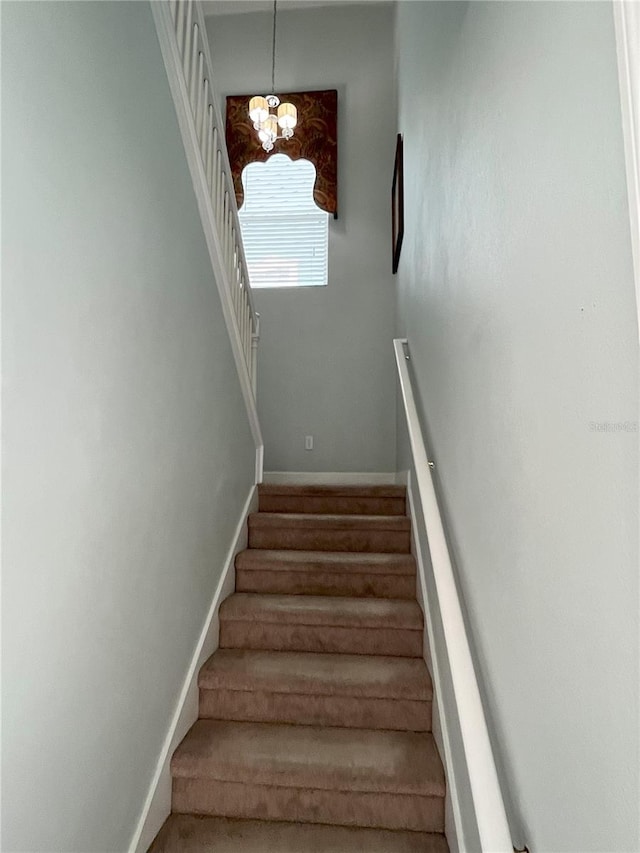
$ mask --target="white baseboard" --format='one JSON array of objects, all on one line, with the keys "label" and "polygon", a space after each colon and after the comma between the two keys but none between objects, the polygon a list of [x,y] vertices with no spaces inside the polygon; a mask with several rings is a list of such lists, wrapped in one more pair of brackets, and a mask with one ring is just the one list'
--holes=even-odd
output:
[{"label": "white baseboard", "polygon": [[198,717],[198,693],[197,678],[201,666],[217,650],[219,639],[219,623],[218,614],[221,603],[235,590],[235,555],[247,547],[247,519],[249,514],[257,509],[257,488],[252,486],[244,506],[231,544],[204,624],[193,654],[156,767],[140,817],[128,849],[128,853],[145,853],[171,811],[171,786],[170,763],[173,752]]},{"label": "white baseboard", "polygon": [[415,501],[413,497],[411,471],[398,473],[397,481],[407,485],[407,506],[411,521],[411,548],[417,564],[417,596],[425,617],[425,625],[423,655],[432,678],[434,695],[433,706],[433,735],[444,764],[446,777],[445,832],[451,853],[467,850],[455,772],[452,756],[452,749],[446,715],[441,700],[443,693],[432,622],[428,610],[425,561],[416,536],[417,526]]},{"label": "white baseboard", "polygon": [[263,482],[273,484],[336,485],[390,485],[396,483],[396,474],[376,472],[372,473],[364,472],[297,472],[265,471],[263,475]]}]

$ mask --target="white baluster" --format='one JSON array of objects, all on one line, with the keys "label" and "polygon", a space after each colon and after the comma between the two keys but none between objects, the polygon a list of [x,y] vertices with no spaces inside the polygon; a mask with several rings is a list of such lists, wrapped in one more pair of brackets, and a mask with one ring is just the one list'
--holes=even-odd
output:
[{"label": "white baluster", "polygon": [[246,303],[243,297],[241,304],[241,335],[245,361],[247,356],[247,320]]},{"label": "white baluster", "polygon": [[209,83],[208,79],[205,79],[204,84],[204,96],[201,121],[200,134],[200,146],[203,163],[206,163],[206,153],[207,139],[209,135],[207,132],[207,125],[209,102]]},{"label": "white baluster", "polygon": [[245,291],[245,318],[246,316],[245,325],[245,356],[247,364],[247,367],[250,371],[251,357],[251,337],[250,333],[251,323],[251,315],[247,297]]},{"label": "white baluster", "polygon": [[241,307],[243,295],[243,290],[237,272],[237,265],[235,270],[234,287],[234,308],[236,313],[236,317],[240,319],[241,313]]},{"label": "white baluster", "polygon": [[236,316],[239,317],[240,315],[240,307],[244,298],[244,286],[242,280],[238,279],[237,281],[236,290],[238,294],[237,304],[236,311]]},{"label": "white baluster", "polygon": [[183,56],[183,69],[187,84],[189,80],[189,65],[191,57],[191,42],[193,35],[192,26],[193,4],[193,0],[188,0],[185,36],[185,42]]},{"label": "white baluster", "polygon": [[[213,127],[212,132],[212,137],[210,149],[212,160],[211,172],[209,182],[209,192],[215,216],[216,181],[217,175],[217,128]],[[213,115],[213,107],[211,107],[212,117],[212,125],[214,120]]]},{"label": "white baluster", "polygon": [[239,290],[238,311],[237,315],[239,330],[240,328],[240,335],[243,348],[246,355],[246,316],[244,308],[244,293]]},{"label": "white baluster", "polygon": [[[223,231],[226,229],[226,207],[221,203],[221,212],[223,216],[223,219],[221,227]],[[223,171],[221,177],[222,191],[221,189],[222,194],[221,198],[224,199],[226,192],[224,188],[224,173]]]},{"label": "white baluster", "polygon": [[192,43],[190,62],[190,72],[186,79],[187,79],[190,103],[193,115],[195,116],[196,106],[197,78],[197,70],[198,64],[197,60],[198,54],[198,25],[194,24],[194,37]]},{"label": "white baluster", "polygon": [[247,300],[247,294],[246,283],[242,275],[241,269],[239,269],[238,282],[238,287],[241,298],[240,301],[243,306]]},{"label": "white baluster", "polygon": [[207,186],[209,191],[211,197],[212,170],[212,148],[213,126],[213,106],[209,104],[208,111],[208,118],[206,136],[206,154],[205,158]]},{"label": "white baluster", "polygon": [[183,58],[183,47],[185,16],[185,12],[186,12],[184,0],[178,0],[177,11],[177,21],[176,36],[180,57]]},{"label": "white baluster", "polygon": [[227,223],[226,227],[228,248],[227,249],[227,265],[226,267],[227,277],[230,278],[232,265],[233,251],[233,236],[232,215],[230,202],[230,198],[227,193],[228,202]]},{"label": "white baluster", "polygon": [[253,326],[257,324],[252,324],[251,354],[251,373],[253,393],[255,398],[257,392],[257,350],[258,346],[257,329]]},{"label": "white baluster", "polygon": [[221,229],[222,204],[223,194],[223,184],[224,182],[222,168],[222,156],[220,151],[217,151],[217,158],[218,163],[217,170],[217,187],[216,210],[216,220],[218,227],[219,233]]},{"label": "white baluster", "polygon": [[239,274],[239,260],[238,239],[236,230],[234,225],[234,240],[233,247],[234,245],[233,266],[233,274],[232,276],[233,280],[234,288],[239,291],[240,287]]},{"label": "white baluster", "polygon": [[243,356],[246,363],[247,353],[247,334],[246,313],[242,307],[240,323],[241,333],[241,340],[243,352]]},{"label": "white baluster", "polygon": [[226,227],[227,239],[227,278],[230,283],[231,280],[231,271],[233,267],[233,215],[231,212],[231,197],[229,193],[225,193],[227,201],[227,219],[225,229]]},{"label": "white baluster", "polygon": [[196,133],[199,134],[201,125],[201,111],[203,108],[204,80],[204,72],[203,68],[204,56],[200,50],[198,61],[198,72],[197,81],[198,91],[197,104],[195,114],[195,121]]},{"label": "white baluster", "polygon": [[229,276],[229,290],[231,297],[234,310],[237,320],[237,288],[234,275],[235,267],[235,252],[233,249],[232,254],[232,263],[231,272]]},{"label": "white baluster", "polygon": [[222,242],[223,244],[223,261],[225,274],[228,274],[229,252],[229,234],[228,211],[228,194],[225,190],[223,204]]},{"label": "white baluster", "polygon": [[226,253],[225,258],[226,262],[225,269],[227,279],[229,279],[233,248],[232,247],[232,219],[230,207],[230,198],[227,192],[225,195],[227,202],[227,211],[225,223],[226,245]]},{"label": "white baluster", "polygon": [[234,288],[235,251],[235,228],[233,222],[232,210],[230,203],[229,208],[230,245],[228,276],[231,287]]},{"label": "white baluster", "polygon": [[240,319],[241,336],[246,359],[247,331],[247,323],[246,304],[244,292],[241,292],[241,296],[239,308],[240,308],[239,321]]},{"label": "white baluster", "polygon": [[213,163],[213,176],[211,196],[215,222],[217,223],[218,219],[218,209],[217,211],[219,188],[219,153],[217,147],[214,146]]}]

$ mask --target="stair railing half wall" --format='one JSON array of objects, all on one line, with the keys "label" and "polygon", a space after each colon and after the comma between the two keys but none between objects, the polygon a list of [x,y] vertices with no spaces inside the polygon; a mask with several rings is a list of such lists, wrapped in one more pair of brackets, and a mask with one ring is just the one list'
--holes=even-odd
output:
[{"label": "stair railing half wall", "polygon": [[259,339],[259,317],[254,307],[231,173],[224,135],[224,126],[213,81],[212,65],[202,8],[198,0],[152,0],[151,6],[196,196],[215,279],[220,295],[224,317],[231,343],[237,370],[256,448],[256,482],[262,482],[263,444],[256,403],[257,344]]},{"label": "stair railing half wall", "polygon": [[435,586],[442,619],[445,646],[449,664],[473,802],[482,850],[488,853],[513,853],[513,846],[481,698],[452,566],[450,555],[418,415],[408,367],[408,343],[406,339],[394,339],[395,355],[418,491],[423,514]]}]

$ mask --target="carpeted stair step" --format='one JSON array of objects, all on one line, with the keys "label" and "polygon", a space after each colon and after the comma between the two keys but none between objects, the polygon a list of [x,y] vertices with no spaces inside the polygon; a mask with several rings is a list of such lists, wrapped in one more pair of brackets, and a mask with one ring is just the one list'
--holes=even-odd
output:
[{"label": "carpeted stair step", "polygon": [[168,818],[149,853],[240,853],[366,853],[448,853],[448,847],[443,834],[378,830],[265,821],[236,820],[175,814]]},{"label": "carpeted stair step", "polygon": [[406,490],[404,486],[387,485],[367,486],[289,485],[263,484],[258,487],[260,512],[376,515],[406,515]]},{"label": "carpeted stair step", "polygon": [[414,557],[409,554],[376,554],[321,551],[308,551],[248,549],[238,554],[235,561],[236,573],[236,592],[247,592],[393,598],[410,599],[415,598],[416,588],[416,570]]},{"label": "carpeted stair step", "polygon": [[199,672],[200,717],[224,720],[334,726],[386,730],[427,731],[431,729],[432,684],[428,671],[422,659],[374,656],[219,649],[207,662]]},{"label": "carpeted stair step", "polygon": [[382,553],[410,553],[410,519],[405,516],[275,513],[260,512],[249,515],[249,548],[284,550],[347,551]]},{"label": "carpeted stair step", "polygon": [[443,832],[445,786],[442,766],[431,735],[403,732],[199,720],[191,729],[174,754],[171,764],[173,780],[173,812],[214,816],[434,832]]},{"label": "carpeted stair step", "polygon": [[373,655],[421,657],[423,644],[423,616],[417,601],[323,596],[268,595],[246,593],[236,593],[223,602],[220,609],[220,648],[235,648]]}]

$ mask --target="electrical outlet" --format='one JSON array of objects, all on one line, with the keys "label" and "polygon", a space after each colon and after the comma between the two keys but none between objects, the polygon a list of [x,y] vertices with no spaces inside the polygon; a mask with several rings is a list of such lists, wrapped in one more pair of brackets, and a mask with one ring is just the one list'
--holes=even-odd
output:
[{"label": "electrical outlet", "polygon": [[307,435],[309,436],[305,436],[305,450],[309,450],[307,451],[313,450],[313,436],[311,435]]}]

